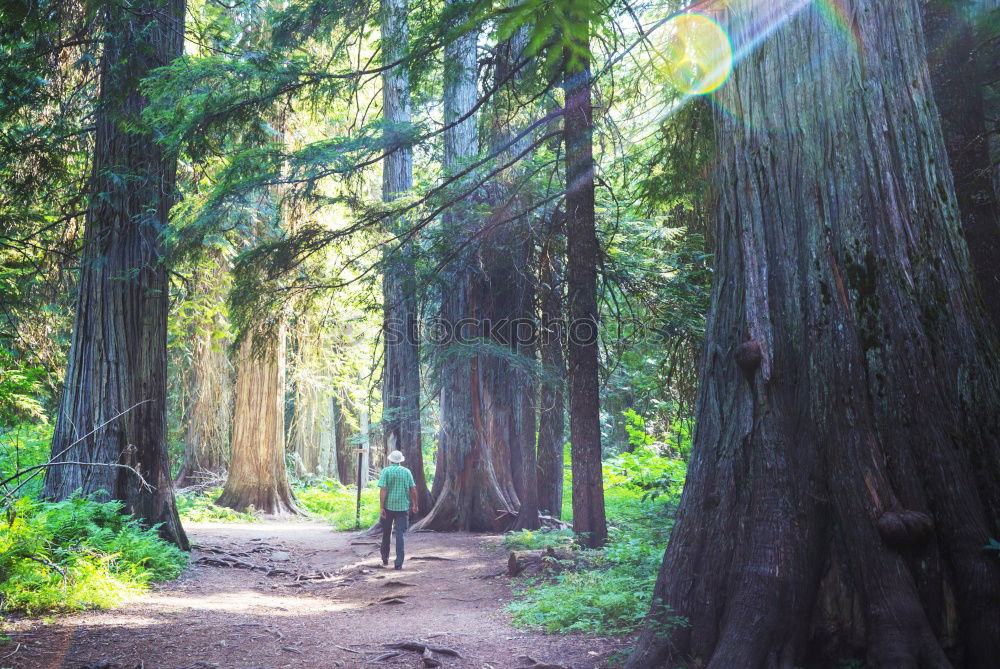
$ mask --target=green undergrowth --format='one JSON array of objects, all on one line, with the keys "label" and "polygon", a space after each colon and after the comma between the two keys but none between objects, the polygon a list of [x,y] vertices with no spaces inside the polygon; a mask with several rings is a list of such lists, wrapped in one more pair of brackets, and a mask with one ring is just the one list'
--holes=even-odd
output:
[{"label": "green undergrowth", "polygon": [[[601,550],[580,550],[584,567],[562,572],[552,577],[524,579],[515,589],[515,601],[509,605],[515,624],[556,633],[581,632],[603,634],[627,634],[636,630],[648,612],[653,589],[686,472],[686,464],[680,459],[662,456],[656,444],[647,444],[606,462],[604,468],[605,500],[610,539]],[[531,549],[569,543],[573,536],[567,531],[544,531],[508,533],[504,545],[511,549]],[[570,491],[567,484],[563,505],[569,505]],[[564,513],[563,520],[572,516]]]},{"label": "green undergrowth", "polygon": [[179,491],[176,497],[178,510],[183,521],[194,522],[260,522],[262,518],[260,513],[252,510],[248,512],[240,512],[230,508],[217,505],[215,502],[222,493],[222,488],[217,487],[198,491]]},{"label": "green undergrowth", "polygon": [[[302,509],[319,517],[330,524],[337,530],[351,530],[356,528],[357,487],[353,486],[346,486],[333,479],[323,479],[304,483],[297,483],[294,487],[297,500]],[[361,501],[360,528],[371,527],[377,520],[379,515],[379,490],[373,483],[362,490]]]},{"label": "green undergrowth", "polygon": [[187,559],[185,553],[159,537],[154,530],[143,528],[131,516],[123,515],[121,502],[98,502],[91,499],[76,498],[56,503],[40,502],[30,498],[21,498],[11,508],[7,518],[0,526],[0,607],[5,611],[18,611],[33,615],[48,612],[66,612],[90,608],[107,608],[143,591],[152,582],[177,578]]},{"label": "green undergrowth", "polygon": [[541,529],[536,531],[524,530],[507,533],[504,538],[504,547],[509,550],[532,550],[568,546],[574,542],[574,536],[571,529]]},{"label": "green undergrowth", "polygon": [[[47,462],[49,456],[53,426],[49,423],[23,423],[12,427],[0,428],[0,481],[11,480],[6,486],[5,495],[20,487],[11,497],[36,497],[40,492],[43,479],[43,470],[24,471]],[[16,472],[26,472],[23,476],[12,478]]]}]

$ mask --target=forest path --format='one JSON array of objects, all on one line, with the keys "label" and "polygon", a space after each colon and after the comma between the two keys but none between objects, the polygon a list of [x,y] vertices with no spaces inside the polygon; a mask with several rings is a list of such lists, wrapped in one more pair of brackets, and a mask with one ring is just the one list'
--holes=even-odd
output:
[{"label": "forest path", "polygon": [[[18,621],[8,633],[19,651],[0,661],[0,666],[19,668],[53,668],[256,667],[424,667],[420,653],[409,652],[375,663],[370,662],[388,651],[382,644],[418,640],[456,650],[462,657],[435,656],[444,666],[507,669],[526,665],[518,656],[579,669],[607,666],[607,657],[622,647],[624,641],[578,635],[544,635],[512,627],[503,609],[510,598],[510,583],[502,573],[507,565],[499,537],[467,534],[419,533],[407,535],[407,562],[400,571],[382,567],[375,538],[331,530],[328,525],[306,520],[268,520],[257,524],[189,523],[185,526],[194,545],[190,566],[177,581],[157,586],[144,596],[120,608],[57,617],[47,626],[31,620]],[[244,563],[238,567],[212,565],[229,560]]]}]

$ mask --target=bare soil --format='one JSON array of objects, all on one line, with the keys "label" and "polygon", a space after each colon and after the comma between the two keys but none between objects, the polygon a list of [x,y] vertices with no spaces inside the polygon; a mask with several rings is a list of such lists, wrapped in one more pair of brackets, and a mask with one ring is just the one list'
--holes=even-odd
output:
[{"label": "bare soil", "polygon": [[612,656],[623,648],[626,640],[575,635],[546,635],[513,627],[504,609],[511,596],[511,583],[505,575],[506,559],[499,537],[458,533],[416,533],[407,535],[407,560],[402,570],[381,567],[376,537],[332,531],[327,525],[307,520],[272,520],[249,524],[192,523],[185,526],[194,545],[190,566],[178,580],[155,587],[148,594],[116,610],[86,612],[43,620],[8,621],[4,628],[11,640],[0,647],[0,667],[42,668],[281,667],[425,667],[421,653],[409,651],[384,659],[389,642],[416,641],[457,651],[459,658],[435,652],[431,658],[443,666],[505,669],[532,665],[528,660],[579,669],[609,666]]}]

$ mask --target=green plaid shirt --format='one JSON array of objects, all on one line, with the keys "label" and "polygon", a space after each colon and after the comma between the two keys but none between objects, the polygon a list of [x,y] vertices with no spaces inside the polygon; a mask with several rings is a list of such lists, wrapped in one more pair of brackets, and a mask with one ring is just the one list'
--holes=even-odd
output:
[{"label": "green plaid shirt", "polygon": [[392,511],[406,511],[410,509],[409,491],[416,485],[412,475],[408,469],[398,464],[392,464],[382,470],[378,483],[379,487],[387,488],[386,509]]}]

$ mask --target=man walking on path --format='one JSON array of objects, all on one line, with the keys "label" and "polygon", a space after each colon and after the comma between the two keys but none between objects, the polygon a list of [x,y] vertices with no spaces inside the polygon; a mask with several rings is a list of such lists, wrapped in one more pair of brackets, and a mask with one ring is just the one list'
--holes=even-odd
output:
[{"label": "man walking on path", "polygon": [[401,569],[404,558],[404,535],[408,527],[408,513],[418,513],[416,486],[411,472],[400,464],[405,458],[399,450],[393,450],[388,457],[391,464],[382,470],[379,480],[382,531],[381,554],[383,565],[387,565],[390,551],[390,532],[395,524],[396,546],[395,569]]}]

